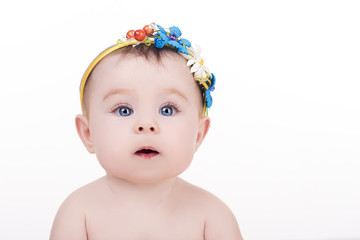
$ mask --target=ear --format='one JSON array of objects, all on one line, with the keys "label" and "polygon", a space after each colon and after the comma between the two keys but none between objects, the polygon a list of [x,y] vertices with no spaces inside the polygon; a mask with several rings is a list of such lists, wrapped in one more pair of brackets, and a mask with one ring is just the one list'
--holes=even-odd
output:
[{"label": "ear", "polygon": [[77,132],[81,140],[88,151],[88,152],[93,153],[95,153],[93,145],[91,138],[90,132],[88,119],[82,114],[78,114],[75,119],[75,121]]},{"label": "ear", "polygon": [[195,152],[199,148],[207,133],[210,127],[210,118],[207,116],[203,116],[205,117],[201,117],[201,119],[199,121],[199,126],[198,133],[196,141]]}]

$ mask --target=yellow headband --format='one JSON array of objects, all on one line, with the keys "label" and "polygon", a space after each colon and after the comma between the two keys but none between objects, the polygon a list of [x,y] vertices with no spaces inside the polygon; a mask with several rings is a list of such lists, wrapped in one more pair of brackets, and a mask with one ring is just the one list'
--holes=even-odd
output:
[{"label": "yellow headband", "polygon": [[138,42],[134,40],[132,41],[123,42],[122,44],[118,44],[111,47],[102,52],[101,54],[97,56],[89,66],[85,72],[82,79],[80,87],[80,99],[83,113],[84,111],[83,102],[83,98],[85,86],[88,78],[90,74],[97,64],[106,56],[112,52],[117,50],[123,47],[135,44]]},{"label": "yellow headband", "polygon": [[212,99],[210,92],[214,90],[215,81],[215,77],[207,68],[203,66],[204,61],[200,54],[200,49],[192,47],[189,41],[180,37],[182,34],[179,28],[175,27],[171,27],[166,30],[160,26],[154,24],[146,25],[143,29],[127,31],[126,41],[118,40],[117,44],[105,50],[93,60],[85,72],[82,79],[80,87],[80,98],[82,110],[84,114],[83,98],[85,86],[89,76],[95,67],[104,57],[113,52],[124,47],[132,45],[135,46],[139,44],[144,44],[148,46],[153,44],[158,48],[168,47],[175,48],[184,58],[188,60],[187,66],[192,66],[190,71],[194,74],[194,78],[204,89],[203,95],[205,102],[203,111],[203,115],[207,115],[207,109],[211,107],[212,103]]}]

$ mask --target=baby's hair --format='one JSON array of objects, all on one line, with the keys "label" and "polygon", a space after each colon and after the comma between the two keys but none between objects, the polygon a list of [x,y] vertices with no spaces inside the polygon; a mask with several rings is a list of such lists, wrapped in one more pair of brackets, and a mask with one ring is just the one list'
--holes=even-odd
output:
[{"label": "baby's hair", "polygon": [[[174,54],[178,55],[181,57],[176,49],[170,48],[158,48],[153,45],[147,46],[144,44],[140,44],[136,46],[127,46],[119,49],[107,55],[105,58],[116,55],[120,55],[124,58],[133,56],[134,57],[141,57],[145,59],[150,62],[155,60],[155,63],[162,64],[162,59],[167,56]],[[93,73],[97,66],[95,66],[93,70],[92,70],[84,87],[82,103],[83,107],[84,115],[88,117],[89,102],[89,91],[87,91],[93,80]],[[201,93],[202,105],[206,104],[205,101],[205,93],[206,89],[197,81],[195,81]]]}]

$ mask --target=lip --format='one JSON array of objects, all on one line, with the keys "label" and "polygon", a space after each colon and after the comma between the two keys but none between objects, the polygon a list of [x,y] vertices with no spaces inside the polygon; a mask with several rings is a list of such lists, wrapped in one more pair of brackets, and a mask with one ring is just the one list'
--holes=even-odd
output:
[{"label": "lip", "polygon": [[144,146],[140,148],[139,148],[134,154],[139,157],[143,158],[148,159],[155,157],[160,154],[156,149],[150,146]]}]

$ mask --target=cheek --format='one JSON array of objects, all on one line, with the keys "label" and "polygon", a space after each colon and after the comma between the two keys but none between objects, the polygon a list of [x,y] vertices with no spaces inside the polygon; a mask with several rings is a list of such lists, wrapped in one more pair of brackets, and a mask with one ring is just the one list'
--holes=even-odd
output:
[{"label": "cheek", "polygon": [[170,150],[174,155],[178,155],[184,158],[184,162],[185,161],[191,160],[196,149],[196,142],[198,130],[198,126],[195,119],[189,118],[179,118],[176,122],[172,122],[163,129],[164,131],[166,142],[169,146]]},{"label": "cheek", "polygon": [[173,175],[178,175],[185,171],[188,168],[192,161],[194,156],[195,150],[195,143],[194,139],[195,139],[194,135],[189,133],[190,131],[186,133],[186,131],[183,132],[176,137],[174,136],[172,140],[173,144],[171,150],[167,153],[170,153],[171,163],[169,167],[173,173]]},{"label": "cheek", "polygon": [[130,143],[129,139],[123,138],[119,135],[113,132],[111,133],[104,133],[101,137],[101,139],[98,139],[97,144],[95,148],[96,157],[99,163],[106,172],[113,176],[120,177],[126,175],[126,171],[128,171],[127,162],[126,160],[130,157],[130,151],[126,151],[133,148]]},{"label": "cheek", "polygon": [[91,132],[93,142],[95,151],[100,164],[110,164],[114,158],[125,153],[120,149],[131,147],[130,142],[128,138],[128,134],[129,128],[126,123],[119,123],[119,121],[110,121],[106,119],[102,119],[97,122],[94,121],[94,125],[93,132]]}]

